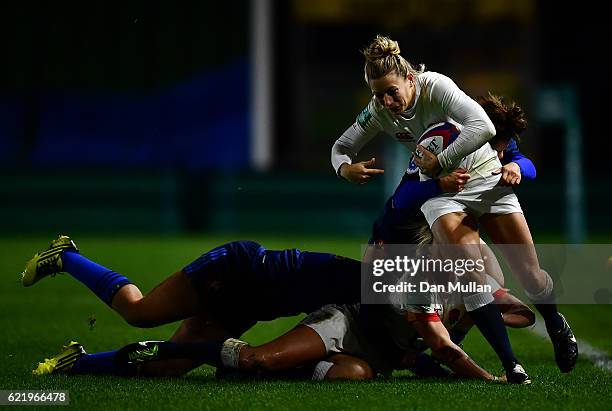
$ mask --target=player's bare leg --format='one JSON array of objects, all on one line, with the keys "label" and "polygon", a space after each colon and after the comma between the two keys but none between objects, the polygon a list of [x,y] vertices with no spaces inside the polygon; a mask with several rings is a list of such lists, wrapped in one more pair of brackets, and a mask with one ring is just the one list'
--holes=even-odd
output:
[{"label": "player's bare leg", "polygon": [[198,299],[196,291],[187,275],[181,271],[174,274],[165,280],[144,297],[141,291],[128,278],[81,255],[75,243],[70,237],[63,235],[52,241],[48,248],[36,254],[26,264],[25,268],[21,275],[21,281],[24,286],[29,287],[37,283],[43,278],[50,277],[62,272],[66,272],[89,288],[99,298],[118,312],[126,321],[135,326],[142,327],[152,327],[190,317],[197,313],[198,305]]},{"label": "player's bare leg", "polygon": [[237,368],[246,370],[271,372],[291,369],[300,366],[315,362],[327,356],[327,350],[320,336],[312,328],[302,325],[298,325],[293,329],[272,341],[257,347],[252,347],[246,344],[240,348],[237,364]]},{"label": "player's bare leg", "polygon": [[526,291],[531,294],[537,294],[545,288],[547,284],[547,273],[541,269],[539,263],[534,244],[528,225],[522,213],[500,214],[488,214],[481,217],[480,221],[492,240],[496,244],[510,244],[514,246],[500,248],[510,268]]},{"label": "player's bare leg", "polygon": [[194,316],[198,313],[199,305],[197,293],[190,279],[180,270],[169,277],[150,291],[147,295],[143,296],[138,287],[133,284],[128,284],[122,287],[115,295],[111,304],[112,308],[116,311],[130,324],[136,327],[149,328],[173,322]]},{"label": "player's bare leg", "polygon": [[359,358],[345,354],[335,354],[328,357],[325,361],[333,364],[324,376],[324,380],[368,380],[374,378],[375,374],[370,365],[365,361]]},{"label": "player's bare leg", "polygon": [[[478,328],[494,350],[500,359],[508,377],[508,382],[522,384],[532,381],[526,373],[514,355],[504,323],[499,308],[493,302],[493,296],[489,293],[475,293],[463,297],[463,301],[467,309]],[[454,212],[442,216],[435,221],[431,228],[434,237],[438,243],[462,245],[466,247],[457,247],[456,253],[465,252],[464,256],[459,255],[455,257],[472,259],[481,258],[480,248],[473,245],[480,245],[480,239],[477,220],[472,216],[462,212]],[[473,278],[481,284],[484,280],[474,273],[470,273],[469,281]]]},{"label": "player's bare leg", "polygon": [[523,286],[526,292],[546,322],[546,326],[554,348],[556,362],[561,372],[569,372],[574,368],[578,357],[578,347],[577,342],[569,325],[563,316],[558,312],[553,289],[553,282],[550,276],[540,267],[532,237],[523,213],[513,213],[501,215],[484,215],[481,220],[495,244],[512,244],[512,246],[500,247],[508,264]]}]

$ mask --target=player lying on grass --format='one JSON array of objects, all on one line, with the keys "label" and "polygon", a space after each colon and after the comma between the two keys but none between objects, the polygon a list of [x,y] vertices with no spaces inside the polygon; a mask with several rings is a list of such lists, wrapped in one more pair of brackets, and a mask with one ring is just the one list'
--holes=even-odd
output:
[{"label": "player lying on grass", "polygon": [[[437,361],[451,366],[455,361],[462,361],[459,351],[451,348],[454,344],[453,340],[461,341],[473,325],[463,305],[451,306],[440,304],[428,306],[398,306],[382,305],[370,306],[369,320],[364,323],[362,305],[328,305],[308,315],[297,328],[269,343],[256,347],[246,345],[240,346],[237,362],[224,364],[245,371],[247,375],[259,374],[268,377],[274,377],[285,364],[303,366],[306,375],[318,380],[349,379],[360,380],[373,378],[377,375],[389,376],[393,370],[409,369],[420,377],[443,377],[451,375],[447,369],[440,366]],[[531,310],[506,290],[499,288],[495,294],[496,303],[500,304],[506,326],[519,328],[529,326],[535,322],[535,316]],[[297,349],[293,348],[289,354],[282,347],[294,347],[298,339],[302,353],[298,355]],[[497,378],[486,372],[472,377],[492,380]],[[302,325],[315,331],[316,335],[302,331],[297,333]],[[433,358],[423,353],[430,347]],[[302,364],[297,364],[297,358],[303,358]],[[436,338],[422,338],[421,334]],[[242,344],[236,340],[233,344]]]},{"label": "player lying on grass", "polygon": [[[130,324],[137,327],[152,327],[183,320],[169,341],[184,342],[207,340],[220,341],[216,346],[211,342],[216,360],[223,340],[232,336],[239,336],[258,322],[312,311],[326,304],[335,302],[354,303],[360,301],[360,273],[361,265],[359,261],[326,253],[302,252],[298,250],[268,250],[252,241],[237,241],[220,246],[204,254],[193,262],[170,276],[145,295],[124,276],[98,264],[81,255],[73,241],[68,236],[60,236],[45,250],[35,255],[27,264],[22,276],[23,286],[30,286],[47,276],[66,271],[86,286]],[[168,364],[163,372],[171,375],[182,374],[202,363],[186,360]],[[64,364],[58,364],[59,370]]]},{"label": "player lying on grass", "polygon": [[[296,250],[268,251],[257,243],[245,241],[230,243],[213,249],[164,281],[145,296],[125,277],[82,256],[73,241],[67,236],[61,236],[52,242],[48,249],[36,255],[27,264],[21,280],[28,287],[43,278],[64,271],[81,281],[132,325],[140,327],[152,327],[180,320],[184,320],[169,342],[157,342],[152,348],[145,343],[132,344],[120,350],[86,355],[78,344],[71,344],[59,355],[41,364],[34,373],[43,374],[58,371],[69,371],[75,373],[132,375],[181,375],[204,363],[218,366],[234,360],[235,350],[242,346],[227,337],[238,337],[257,322],[314,311],[329,303],[357,303],[360,298],[361,262],[331,254],[303,252]],[[446,350],[454,352],[456,357],[449,366],[457,375],[470,377],[491,376],[473,362],[459,347],[449,341]],[[305,333],[319,338],[309,327],[297,327],[291,344],[282,351],[291,358],[293,352],[301,354],[296,357],[300,365],[303,361],[301,341],[306,341]],[[138,362],[152,357],[160,360],[137,367]],[[294,367],[299,364],[283,363],[283,369]],[[435,335],[424,335],[424,338],[435,339]]]},{"label": "player lying on grass", "polygon": [[[445,326],[449,327],[457,343],[469,328],[469,320],[462,307],[414,306],[399,309],[388,306],[376,306],[376,316],[369,317],[374,324],[383,323],[385,327],[371,328],[359,320],[359,304],[327,305],[311,314],[297,327],[272,342],[259,347],[250,347],[238,340],[232,339],[220,343],[225,336],[241,334],[235,324],[244,324],[245,316],[254,316],[232,310],[233,300],[215,299],[215,306],[208,311],[226,313],[222,321],[202,313],[204,321],[191,334],[192,339],[175,339],[171,342],[156,341],[131,344],[119,350],[87,355],[78,343],[73,343],[57,356],[40,364],[35,373],[42,374],[59,371],[75,374],[102,374],[156,376],[180,375],[203,363],[272,375],[276,372],[290,370],[316,363],[312,375],[321,379],[357,379],[370,378],[376,373],[387,373],[392,370],[408,367],[421,376],[441,376],[445,372],[426,355],[421,355],[416,352],[431,346],[434,357],[446,364],[459,376],[488,379],[495,378],[479,367],[452,341]],[[534,319],[528,308],[497,286],[496,298],[503,308],[505,321],[510,326],[518,327],[532,324]],[[491,267],[487,269],[502,281],[500,267]],[[246,292],[258,295],[258,286],[253,284],[246,287]],[[239,288],[245,285],[234,284],[233,295],[241,295]],[[254,301],[253,310],[263,305],[263,301]],[[275,300],[269,300],[267,312],[271,312]],[[227,284],[219,280],[219,289]],[[424,342],[416,345],[421,335]],[[73,252],[64,250],[63,256]]]}]

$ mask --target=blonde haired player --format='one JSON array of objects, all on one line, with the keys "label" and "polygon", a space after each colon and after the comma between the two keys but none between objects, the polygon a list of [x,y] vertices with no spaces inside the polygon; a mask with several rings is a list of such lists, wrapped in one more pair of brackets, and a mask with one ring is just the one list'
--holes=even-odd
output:
[{"label": "blonde haired player", "polygon": [[[356,120],[333,145],[331,156],[332,164],[338,175],[354,183],[363,184],[384,170],[374,167],[375,160],[353,162],[363,146],[380,132],[392,136],[414,154],[423,179],[444,174],[461,167],[472,176],[461,192],[443,194],[426,202],[421,208],[438,242],[444,244],[479,245],[478,223],[483,224],[494,243],[519,244],[524,246],[502,248],[509,266],[521,282],[528,296],[543,316],[554,347],[556,362],[562,372],[570,372],[575,365],[578,353],[576,341],[566,320],[558,313],[553,293],[553,282],[549,275],[540,268],[530,232],[517,198],[510,186],[499,185],[501,164],[494,149],[487,142],[495,136],[496,130],[483,108],[468,96],[449,78],[441,74],[427,71],[421,65],[417,70],[401,56],[398,43],[387,37],[377,36],[363,52],[365,59],[365,79],[374,96]],[[465,304],[476,324],[495,350],[509,374],[516,369],[519,378],[529,378],[513,355],[498,308],[491,304],[494,298],[488,293],[475,293],[465,297]],[[444,121],[454,123],[461,131],[456,140],[436,156],[417,144],[417,140],[430,125]]]}]

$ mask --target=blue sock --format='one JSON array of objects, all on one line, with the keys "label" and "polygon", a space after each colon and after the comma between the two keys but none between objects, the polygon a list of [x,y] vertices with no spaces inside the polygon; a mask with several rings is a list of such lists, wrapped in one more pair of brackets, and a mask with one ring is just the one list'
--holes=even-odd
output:
[{"label": "blue sock", "polygon": [[496,353],[501,361],[504,369],[509,370],[513,368],[514,364],[518,362],[513,353],[507,332],[499,307],[494,303],[490,303],[468,313],[475,324],[489,343]]},{"label": "blue sock", "polygon": [[79,374],[116,375],[117,373],[115,359],[116,354],[118,350],[115,351],[103,352],[91,354],[87,354],[78,359],[73,366],[70,373]]},{"label": "blue sock", "polygon": [[552,331],[556,331],[561,329],[565,326],[562,318],[559,313],[556,304],[552,303],[545,303],[543,304],[533,304],[542,316],[545,322],[547,330]]},{"label": "blue sock", "polygon": [[115,295],[120,288],[131,283],[127,278],[111,270],[91,261],[83,256],[77,253],[65,250],[62,254],[63,269],[85,285],[101,299],[110,306]]},{"label": "blue sock", "polygon": [[183,359],[190,359],[217,367],[221,367],[221,351],[224,339],[219,340],[177,343],[166,341],[148,341],[130,344],[118,350],[84,355],[76,361],[71,370],[72,374],[82,374],[132,376],[139,375],[139,365],[149,361]]}]

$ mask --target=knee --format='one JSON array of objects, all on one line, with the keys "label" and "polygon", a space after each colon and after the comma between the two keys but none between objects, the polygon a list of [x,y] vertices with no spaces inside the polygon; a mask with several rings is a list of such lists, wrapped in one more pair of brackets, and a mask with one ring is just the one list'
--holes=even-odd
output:
[{"label": "knee", "polygon": [[372,379],[374,375],[372,368],[366,363],[358,362],[359,363],[354,363],[346,366],[346,373],[347,379],[356,380],[365,380]]},{"label": "knee", "polygon": [[340,379],[347,380],[368,380],[374,378],[374,373],[369,364],[363,361],[353,361],[349,363],[337,363],[330,369],[325,377],[328,380]]}]

